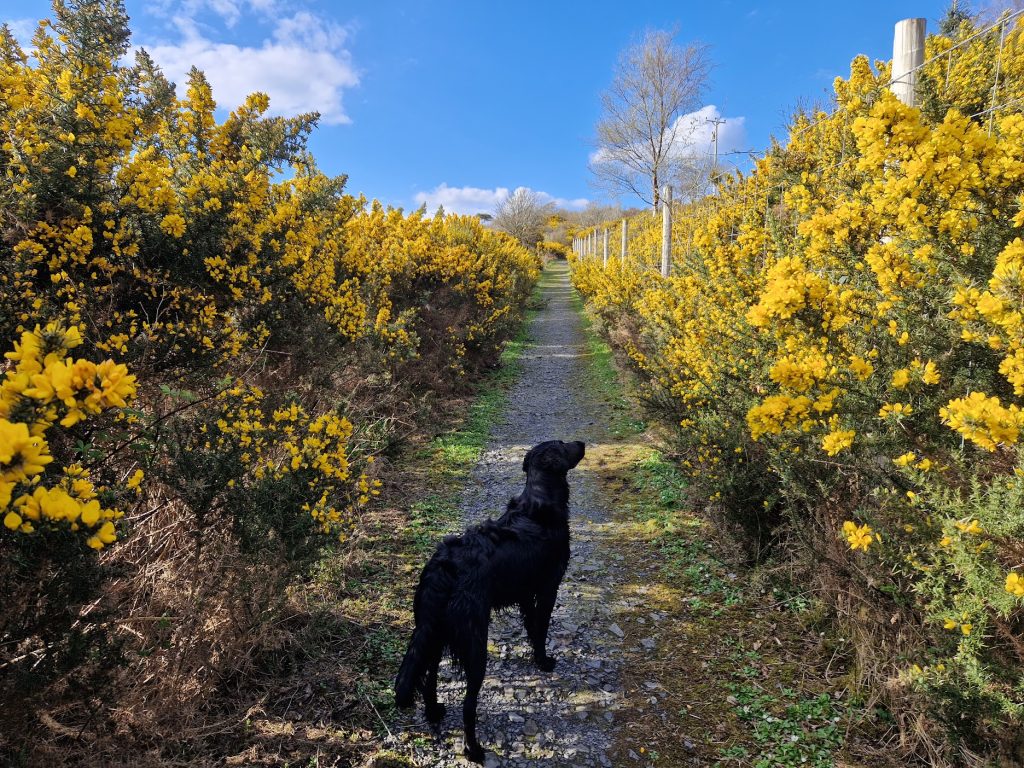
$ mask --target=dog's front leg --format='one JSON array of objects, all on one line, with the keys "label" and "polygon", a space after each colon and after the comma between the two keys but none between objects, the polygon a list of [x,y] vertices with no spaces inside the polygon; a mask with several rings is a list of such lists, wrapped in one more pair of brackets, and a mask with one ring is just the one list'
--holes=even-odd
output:
[{"label": "dog's front leg", "polygon": [[484,763],[485,753],[477,739],[476,732],[476,714],[479,692],[484,678],[486,666],[486,634],[482,643],[473,643],[467,655],[463,660],[465,671],[467,690],[463,703],[463,714],[465,737],[465,754],[468,759],[477,763]]},{"label": "dog's front leg", "polygon": [[536,619],[537,615],[536,602],[536,596],[531,594],[519,603],[520,610],[523,621],[528,637],[533,645],[536,634]]},{"label": "dog's front leg", "polygon": [[533,621],[527,623],[527,630],[533,646],[535,663],[544,671],[552,672],[556,663],[555,659],[546,653],[546,642],[550,621],[557,595],[558,583],[552,587],[544,588],[537,593],[536,606],[532,613]]}]

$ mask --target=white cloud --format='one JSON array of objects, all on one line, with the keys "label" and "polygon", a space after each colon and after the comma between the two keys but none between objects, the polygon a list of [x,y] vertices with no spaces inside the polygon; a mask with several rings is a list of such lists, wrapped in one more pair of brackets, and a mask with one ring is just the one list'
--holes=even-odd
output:
[{"label": "white cloud", "polygon": [[718,146],[719,156],[742,149],[745,141],[745,117],[724,118],[715,105],[707,105],[696,111],[680,116],[675,123],[677,150],[681,156],[699,158],[712,156],[714,151],[714,119],[726,121],[718,125]]},{"label": "white cloud", "polygon": [[[318,111],[324,124],[343,124],[352,122],[343,107],[343,91],[359,84],[359,75],[345,46],[349,33],[347,28],[306,11],[273,19],[273,33],[258,45],[247,46],[212,39],[211,33],[201,29],[193,16],[201,7],[209,7],[231,26],[245,9],[244,4],[233,0],[204,0],[181,5],[173,15],[173,24],[181,38],[175,42],[143,45],[167,76],[178,85],[179,96],[184,94],[189,70],[193,65],[203,70],[211,84],[214,97],[221,107],[236,108],[251,92],[260,91],[270,96],[270,114],[293,115],[301,112]],[[249,0],[249,8],[268,13],[274,8],[272,0]]]},{"label": "white cloud", "polygon": [[[489,189],[468,186],[462,187],[451,187],[443,182],[429,192],[417,192],[414,197],[417,204],[426,206],[429,211],[433,211],[440,205],[448,212],[471,215],[481,213],[493,213],[497,206],[514,191],[504,187]],[[541,190],[536,192],[543,203],[551,203],[560,208],[567,208],[577,210],[584,208],[590,201],[584,198],[568,199],[554,196]]]},{"label": "white cloud", "polygon": [[509,195],[510,189],[502,187],[492,189],[486,189],[467,186],[463,187],[450,187],[443,182],[429,192],[419,192],[415,194],[414,198],[417,203],[421,205],[425,204],[430,211],[434,210],[439,206],[443,206],[446,211],[463,214],[492,213],[500,201]]},{"label": "white cloud", "polygon": [[[698,110],[679,116],[665,135],[674,135],[674,141],[670,152],[680,159],[704,160],[712,157],[714,150],[714,127],[713,120],[725,120],[718,127],[718,147],[720,164],[724,164],[722,158],[729,153],[742,149],[745,142],[745,117],[723,117],[716,105],[707,105]],[[610,153],[602,148],[590,154],[591,163],[606,162],[610,157]]]},{"label": "white cloud", "polygon": [[23,18],[24,19],[0,20],[0,23],[6,23],[14,37],[22,48],[28,50],[31,46],[31,41],[38,26],[37,19]]}]

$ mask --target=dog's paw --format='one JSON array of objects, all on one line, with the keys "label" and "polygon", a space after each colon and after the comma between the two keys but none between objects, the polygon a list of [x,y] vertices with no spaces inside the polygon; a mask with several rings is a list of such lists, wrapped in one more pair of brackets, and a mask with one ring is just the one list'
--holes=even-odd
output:
[{"label": "dog's paw", "polygon": [[556,665],[556,659],[548,655],[534,658],[537,665],[542,671],[549,672],[553,671]]},{"label": "dog's paw", "polygon": [[442,704],[438,704],[432,707],[429,706],[425,708],[425,716],[428,722],[432,724],[438,724],[443,720],[446,710],[445,706]]},{"label": "dog's paw", "polygon": [[464,754],[468,760],[482,765],[485,761],[485,751],[479,744],[473,745],[467,744],[464,749]]}]

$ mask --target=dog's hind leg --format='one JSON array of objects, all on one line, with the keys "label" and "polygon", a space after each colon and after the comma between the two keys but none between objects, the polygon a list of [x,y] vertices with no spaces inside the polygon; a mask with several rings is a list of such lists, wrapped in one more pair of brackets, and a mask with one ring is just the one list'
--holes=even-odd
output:
[{"label": "dog's hind leg", "polygon": [[536,608],[536,595],[530,595],[519,603],[519,608],[528,637],[533,646],[536,632],[535,627],[537,613]]},{"label": "dog's hind leg", "polygon": [[439,665],[443,656],[443,646],[436,648],[432,648],[426,660],[427,668],[423,681],[421,692],[423,696],[425,707],[425,715],[428,722],[436,724],[442,720],[446,711],[444,706],[437,702],[437,682]]},{"label": "dog's hind leg", "polygon": [[558,589],[557,583],[552,587],[543,587],[537,595],[536,604],[532,611],[532,621],[527,620],[526,627],[533,647],[535,663],[544,671],[552,671],[556,663],[555,659],[547,654],[546,647],[547,635]]}]

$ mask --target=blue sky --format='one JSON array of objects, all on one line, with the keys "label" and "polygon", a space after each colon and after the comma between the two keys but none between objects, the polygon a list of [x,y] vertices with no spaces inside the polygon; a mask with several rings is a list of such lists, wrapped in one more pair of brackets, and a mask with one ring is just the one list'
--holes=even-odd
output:
[{"label": "blue sky", "polygon": [[[408,208],[427,203],[465,212],[488,210],[508,191],[523,185],[572,208],[600,198],[587,168],[601,91],[610,83],[619,52],[650,28],[677,28],[679,41],[708,43],[715,68],[704,101],[704,114],[724,116],[720,150],[760,149],[781,132],[793,107],[827,99],[834,76],[847,74],[850,59],[859,52],[881,60],[890,58],[894,22],[913,15],[927,18],[932,32],[948,0],[771,3],[746,0],[691,2],[517,2],[264,0],[127,0],[135,44],[148,48],[170,77],[179,82],[192,62],[207,71],[219,104],[230,109],[251,90],[269,91],[273,109],[286,113],[318,109],[324,117],[310,145],[325,173],[349,175],[349,191]],[[1,16],[23,36],[37,19],[51,15],[47,0],[4,1]]]}]

